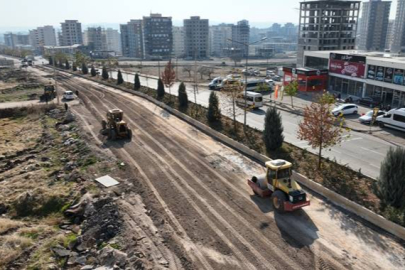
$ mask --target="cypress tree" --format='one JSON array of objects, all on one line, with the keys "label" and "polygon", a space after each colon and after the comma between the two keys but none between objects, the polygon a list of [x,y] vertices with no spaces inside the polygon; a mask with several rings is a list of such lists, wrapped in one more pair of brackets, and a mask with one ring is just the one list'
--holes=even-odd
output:
[{"label": "cypress tree", "polygon": [[70,65],[68,60],[66,58],[65,63],[65,69],[69,70],[70,69]]},{"label": "cypress tree", "polygon": [[96,71],[93,65],[91,68],[91,75],[92,77],[96,76]]},{"label": "cypress tree", "polygon": [[106,67],[103,67],[102,70],[102,78],[105,80],[107,80],[109,77],[108,71],[107,71]]},{"label": "cypress tree", "polygon": [[381,200],[384,207],[388,205],[397,208],[404,208],[405,206],[405,149],[400,147],[394,148],[390,147],[390,148],[385,158],[381,164],[380,171],[380,176],[377,182],[377,195]]},{"label": "cypress tree", "polygon": [[48,59],[49,65],[53,65],[53,57],[51,56],[50,55]]},{"label": "cypress tree", "polygon": [[186,90],[186,88],[183,82],[181,82],[181,84],[179,86],[178,93],[178,97],[179,107],[187,107],[188,105],[188,96]]},{"label": "cypress tree", "polygon": [[134,90],[139,90],[141,86],[141,85],[138,73],[136,73],[135,76],[134,86]]},{"label": "cypress tree", "polygon": [[124,83],[124,82],[121,71],[119,70],[118,69],[117,80],[117,85],[119,85],[123,83]]},{"label": "cypress tree", "polygon": [[85,63],[82,63],[82,72],[84,75],[88,74],[88,69]]},{"label": "cypress tree", "polygon": [[160,77],[158,80],[157,96],[160,99],[164,97],[165,93],[165,91],[163,83]]},{"label": "cypress tree", "polygon": [[275,107],[268,108],[266,113],[264,126],[263,137],[263,141],[265,145],[267,152],[273,151],[281,147],[284,140],[283,129],[281,118],[280,114]]},{"label": "cypress tree", "polygon": [[215,122],[220,120],[221,118],[221,112],[219,106],[219,101],[217,96],[215,92],[212,91],[209,98],[209,105],[207,114],[207,118],[209,122]]},{"label": "cypress tree", "polygon": [[72,71],[75,71],[73,72],[77,71],[77,67],[75,63],[73,63],[72,66]]}]

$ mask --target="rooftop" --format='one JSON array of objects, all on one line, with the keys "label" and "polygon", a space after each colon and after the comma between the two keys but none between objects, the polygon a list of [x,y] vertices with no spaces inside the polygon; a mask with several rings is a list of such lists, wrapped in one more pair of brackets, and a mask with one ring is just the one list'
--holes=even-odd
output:
[{"label": "rooftop", "polygon": [[332,51],[306,51],[304,52],[305,56],[313,56],[323,58],[329,58],[330,53],[347,54],[357,56],[363,56],[367,57],[367,60],[384,61],[390,62],[394,63],[405,64],[405,53],[404,55],[400,55],[397,53],[382,52],[354,50],[334,50]]}]

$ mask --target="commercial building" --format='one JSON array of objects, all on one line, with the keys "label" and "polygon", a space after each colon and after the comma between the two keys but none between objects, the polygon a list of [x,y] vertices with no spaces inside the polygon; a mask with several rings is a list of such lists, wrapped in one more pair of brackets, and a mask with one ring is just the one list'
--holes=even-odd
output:
[{"label": "commercial building", "polygon": [[148,17],[143,17],[143,25],[142,29],[143,33],[144,51],[144,58],[149,59],[153,59],[170,58],[172,55],[173,44],[172,29],[172,17],[164,17],[160,14],[152,14]]},{"label": "commercial building", "polygon": [[362,12],[361,21],[359,27],[359,34],[358,49],[363,50],[384,51],[386,48],[386,42],[388,30],[389,18],[390,13],[391,1],[371,0],[370,1],[362,3]]},{"label": "commercial building", "polygon": [[185,39],[184,28],[182,27],[177,27],[173,26],[172,28],[173,46],[173,53],[175,57],[184,57],[185,53]]},{"label": "commercial building", "polygon": [[241,56],[245,56],[248,55],[248,47],[241,44],[247,44],[249,43],[250,33],[250,28],[249,23],[246,19],[241,21],[237,22],[237,24],[232,26],[232,40],[236,42],[232,42],[232,48],[236,48],[241,50],[243,55]]},{"label": "commercial building", "polygon": [[210,46],[209,47],[210,55],[218,57],[220,57],[224,56],[224,50],[230,47],[230,41],[228,40],[232,38],[232,30],[234,25],[232,24],[218,24],[220,25],[210,26],[209,33],[209,42]]},{"label": "commercial building", "polygon": [[25,34],[16,34],[9,32],[11,33],[8,33],[4,34],[4,38],[5,44],[7,47],[14,48],[19,46],[20,45],[30,45],[29,40],[29,35]]},{"label": "commercial building", "polygon": [[185,56],[188,58],[193,58],[195,57],[200,59],[208,57],[209,43],[209,23],[208,19],[202,19],[198,16],[193,16],[188,19],[184,20],[185,44]]},{"label": "commercial building", "polygon": [[355,48],[355,43],[358,17],[359,15],[360,1],[355,1],[324,0],[320,1],[314,1],[300,2],[300,8],[298,42],[297,67],[303,67],[303,57],[305,51],[334,50],[350,50]]},{"label": "commercial building", "polygon": [[31,46],[36,49],[42,48],[44,46],[57,46],[55,30],[53,26],[44,26],[42,27],[38,27],[35,29],[29,31],[29,38]]},{"label": "commercial building", "polygon": [[69,46],[77,44],[83,45],[83,39],[81,23],[76,20],[65,20],[65,22],[61,23],[61,27],[62,31],[60,38],[60,45],[63,46]]},{"label": "commercial building", "polygon": [[405,52],[405,0],[398,0],[397,3],[397,8],[395,20],[394,25],[394,34],[392,43],[391,48],[391,52]]},{"label": "commercial building", "polygon": [[142,24],[142,20],[132,20],[126,24],[121,24],[120,27],[121,36],[122,52],[123,56],[127,57],[136,58],[143,58],[143,45]]},{"label": "commercial building", "polygon": [[405,106],[405,58],[394,54],[377,52],[353,51],[307,51],[304,53],[305,67],[320,70],[327,68],[329,71],[328,90],[335,93],[339,93],[343,96],[364,97],[370,97],[377,101],[381,101],[384,106],[391,106],[392,108]]}]

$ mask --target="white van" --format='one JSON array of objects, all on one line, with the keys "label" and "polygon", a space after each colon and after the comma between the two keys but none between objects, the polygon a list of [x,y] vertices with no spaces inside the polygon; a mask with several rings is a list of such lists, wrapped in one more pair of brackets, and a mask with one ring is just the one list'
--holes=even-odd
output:
[{"label": "white van", "polygon": [[221,85],[223,78],[219,77],[215,77],[217,78],[214,78],[208,86],[210,90],[214,90],[218,89],[218,86]]},{"label": "white van", "polygon": [[65,91],[63,95],[63,99],[66,100],[74,100],[74,95],[72,91]]},{"label": "white van", "polygon": [[[248,91],[246,93],[246,101],[247,107],[249,107],[255,109],[259,108],[263,106],[263,96],[262,94]],[[236,102],[237,105],[243,107],[245,106],[245,92],[244,92],[240,94],[237,99]]]},{"label": "white van", "polygon": [[403,108],[401,109],[395,109],[391,110],[384,115],[380,116],[377,117],[377,121],[381,127],[387,126],[398,130],[405,131],[405,109]]}]

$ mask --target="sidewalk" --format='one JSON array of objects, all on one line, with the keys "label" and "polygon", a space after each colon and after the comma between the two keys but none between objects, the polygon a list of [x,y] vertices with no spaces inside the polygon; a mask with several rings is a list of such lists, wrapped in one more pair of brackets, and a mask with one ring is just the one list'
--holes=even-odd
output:
[{"label": "sidewalk", "polygon": [[[265,104],[275,106],[279,109],[292,113],[303,116],[304,109],[311,104],[315,97],[316,93],[300,93],[295,97],[293,97],[293,108],[291,102],[291,97],[285,95],[282,100],[279,95],[278,99],[274,99],[274,92],[269,96],[264,96]],[[361,115],[371,110],[370,108],[365,107],[358,105],[359,108],[358,115],[345,115],[345,126],[349,128],[354,131],[361,132],[374,132],[381,131],[381,128],[377,126],[373,126],[370,128],[371,126],[360,123],[358,119]]]}]

